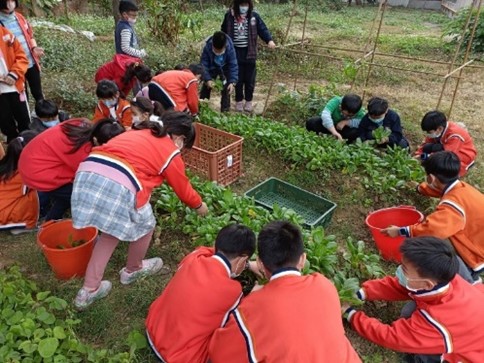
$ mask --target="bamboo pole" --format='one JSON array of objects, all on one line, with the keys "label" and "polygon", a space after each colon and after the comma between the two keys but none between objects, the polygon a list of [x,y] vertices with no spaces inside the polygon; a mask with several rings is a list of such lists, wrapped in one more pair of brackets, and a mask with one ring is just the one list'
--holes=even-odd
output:
[{"label": "bamboo pole", "polygon": [[473,62],[474,62],[474,59],[471,60],[466,63],[455,69],[451,72],[444,76],[445,79],[449,77],[453,74],[457,72],[457,71],[461,71],[463,68],[467,66]]},{"label": "bamboo pole", "polygon": [[[278,72],[280,61],[280,52],[276,53],[276,59],[274,67],[274,72],[272,72],[272,75],[270,84],[265,101],[263,110],[262,114],[264,117],[266,113],[269,100],[275,82],[276,76],[277,75],[278,77],[279,72]],[[285,36],[281,45],[282,45],[283,47],[287,40],[288,35],[290,30],[293,18],[296,12],[297,6],[297,0],[293,0],[293,7],[290,18],[288,24]],[[285,48],[280,48],[283,49]]]},{"label": "bamboo pole", "polygon": [[[461,33],[461,38],[456,47],[453,58],[450,64],[449,65],[447,73],[451,72],[459,55],[461,47],[465,38],[465,34],[470,23],[471,15],[472,15],[472,11],[473,10],[469,11],[469,15],[467,17],[465,26],[463,28],[462,35]],[[441,91],[437,104],[436,109],[440,109],[439,108],[441,104],[446,87],[447,86],[448,78],[446,78],[443,82]]]},{"label": "bamboo pole", "polygon": [[372,54],[373,54],[373,51],[371,51],[369,52],[362,57],[358,58],[354,63],[354,64],[358,64],[359,63],[363,60],[365,59]]},{"label": "bamboo pole", "polygon": [[[466,63],[467,60],[472,47],[472,42],[473,42],[478,23],[479,23],[480,14],[483,0],[479,0],[479,2],[475,19],[469,40],[467,45],[466,50],[464,57],[463,63]],[[460,83],[460,78],[462,74],[465,64],[459,68],[459,76],[456,83],[454,90],[450,107],[448,113],[447,117],[450,118],[453,108]],[[472,13],[474,6],[471,6],[470,12]]]},{"label": "bamboo pole", "polygon": [[[304,44],[304,39],[306,31],[307,22],[308,12],[308,7],[306,4],[305,10],[305,14],[303,26],[303,30],[301,40],[301,50],[303,50]],[[300,66],[301,61],[298,61],[297,64],[296,74],[295,76],[293,90],[296,91],[297,87],[298,76],[299,72]]]},{"label": "bamboo pole", "polygon": [[381,14],[379,23],[375,39],[374,40],[373,51],[369,64],[368,70],[364,84],[363,92],[362,96],[362,100],[364,100],[367,88],[373,65],[374,61],[375,53],[380,34],[385,12],[387,7],[387,0],[383,0],[380,4],[380,6],[379,10]]}]

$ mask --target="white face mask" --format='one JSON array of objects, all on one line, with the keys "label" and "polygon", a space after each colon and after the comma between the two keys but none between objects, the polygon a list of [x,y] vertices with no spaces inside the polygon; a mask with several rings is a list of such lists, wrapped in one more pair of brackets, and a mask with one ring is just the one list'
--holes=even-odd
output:
[{"label": "white face mask", "polygon": [[135,18],[128,18],[128,20],[127,20],[129,24],[134,25],[136,23],[137,19]]},{"label": "white face mask", "polygon": [[241,14],[243,15],[248,13],[249,7],[250,6],[239,6],[240,15]]},{"label": "white face mask", "polygon": [[133,115],[132,119],[132,123],[135,124],[139,124],[141,121],[140,117],[136,115]]},{"label": "white face mask", "polygon": [[11,14],[15,9],[16,7],[15,1],[9,1],[6,3],[7,9]]},{"label": "white face mask", "polygon": [[182,150],[184,146],[184,142],[183,139],[179,138],[175,140],[174,139],[175,146],[180,150]]},{"label": "white face mask", "polygon": [[437,132],[435,133],[427,133],[426,137],[427,136],[429,138],[435,139],[440,137],[442,133],[437,133]]}]

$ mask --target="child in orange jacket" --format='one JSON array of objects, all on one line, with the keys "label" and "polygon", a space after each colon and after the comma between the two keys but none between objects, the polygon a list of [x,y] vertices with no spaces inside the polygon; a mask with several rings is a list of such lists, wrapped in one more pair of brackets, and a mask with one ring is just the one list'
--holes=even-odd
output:
[{"label": "child in orange jacket", "polygon": [[465,262],[458,273],[468,281],[479,280],[479,274],[484,271],[484,194],[470,185],[459,180],[458,177],[461,166],[460,160],[455,153],[448,151],[443,151],[432,154],[423,164],[427,175],[427,182],[418,185],[418,192],[423,195],[440,198],[440,201],[434,212],[427,216],[423,222],[410,226],[399,227],[391,226],[381,231],[391,237],[402,235],[408,237],[433,236],[451,241],[459,256]]},{"label": "child in orange jacket", "polygon": [[25,75],[29,62],[25,54],[19,41],[12,33],[2,26],[0,26],[0,125],[0,129],[3,134],[7,136],[7,142],[11,141],[18,136],[19,132],[29,129],[30,119],[25,92]]},{"label": "child in orange jacket", "polygon": [[126,100],[120,97],[119,89],[115,82],[108,80],[102,80],[97,84],[96,95],[99,99],[98,105],[96,107],[93,119],[93,122],[96,123],[102,119],[109,118],[115,120],[121,124],[126,128],[130,128],[132,125],[132,115],[130,103]]},{"label": "child in orange jacket", "polygon": [[39,201],[36,191],[27,187],[23,182],[21,177],[17,169],[18,162],[21,153],[26,144],[38,134],[34,131],[26,130],[21,133],[20,136],[12,140],[8,145],[5,157],[0,160],[0,230],[8,229],[14,234],[35,229],[39,216]]},{"label": "child in orange jacket", "polygon": [[385,324],[374,318],[370,318],[363,311],[357,311],[345,304],[342,307],[342,311],[354,329],[363,337],[386,348],[407,353],[405,362],[423,362],[430,363],[447,362],[451,363],[466,362],[482,362],[484,357],[484,310],[481,305],[484,298],[484,288],[482,284],[472,285],[465,281],[458,275],[459,263],[454,250],[449,242],[433,237],[406,238],[401,247],[402,256],[402,265],[397,268],[396,276],[388,276],[382,279],[366,281],[357,294],[360,299],[366,301],[382,300],[387,301],[401,301],[414,300],[402,310],[402,317],[390,324]]}]

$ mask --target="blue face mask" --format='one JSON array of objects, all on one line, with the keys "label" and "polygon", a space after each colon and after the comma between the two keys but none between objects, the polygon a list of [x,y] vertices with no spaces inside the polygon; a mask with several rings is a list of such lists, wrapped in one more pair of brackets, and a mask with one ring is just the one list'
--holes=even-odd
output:
[{"label": "blue face mask", "polygon": [[248,13],[249,7],[250,6],[239,6],[240,15],[241,14],[243,15]]},{"label": "blue face mask", "polygon": [[111,108],[116,106],[118,102],[117,99],[110,99],[106,100],[102,100],[102,101],[106,107]]},{"label": "blue face mask", "polygon": [[399,265],[396,270],[395,275],[397,278],[401,286],[405,287],[406,289],[410,291],[415,292],[419,291],[419,289],[414,289],[409,287],[408,284],[408,280],[403,271],[403,269],[401,265]]},{"label": "blue face mask", "polygon": [[222,66],[224,65],[224,53],[226,52],[224,52],[220,54],[215,54],[214,61],[217,65],[221,67]]},{"label": "blue face mask", "polygon": [[383,121],[385,117],[384,115],[383,117],[377,118],[379,119],[374,119],[371,117],[369,117],[370,120],[375,123],[379,124],[379,123],[383,122]]},{"label": "blue face mask", "polygon": [[48,128],[50,128],[57,125],[58,123],[59,125],[59,119],[53,119],[55,120],[45,121],[41,121],[44,126]]}]

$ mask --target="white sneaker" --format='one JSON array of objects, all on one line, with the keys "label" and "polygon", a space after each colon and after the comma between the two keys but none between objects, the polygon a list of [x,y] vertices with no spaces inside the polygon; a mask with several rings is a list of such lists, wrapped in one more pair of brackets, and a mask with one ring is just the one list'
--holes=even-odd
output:
[{"label": "white sneaker", "polygon": [[253,106],[252,101],[246,101],[244,109],[247,112],[252,112],[253,110]]},{"label": "white sneaker", "polygon": [[79,310],[82,310],[86,308],[90,305],[95,301],[105,297],[108,295],[112,287],[111,281],[103,280],[97,290],[90,292],[82,287],[78,292],[74,302],[75,307]]},{"label": "white sneaker", "polygon": [[37,230],[37,228],[13,228],[15,229],[10,229],[10,233],[13,235],[17,235],[25,233],[36,232]]},{"label": "white sneaker", "polygon": [[236,106],[235,108],[237,112],[243,112],[244,110],[244,102],[242,101],[238,102],[236,102]]},{"label": "white sneaker", "polygon": [[161,258],[155,257],[156,258],[146,259],[142,261],[142,268],[139,270],[130,273],[126,271],[126,268],[124,268],[119,272],[120,276],[120,282],[125,285],[130,284],[141,278],[151,275],[153,275],[159,272],[163,266],[163,262]]}]

